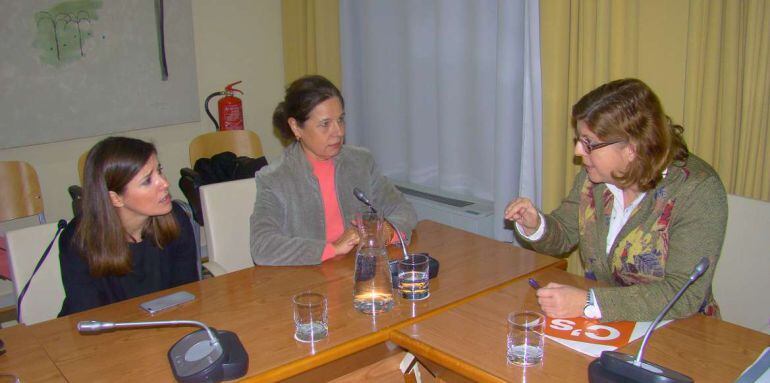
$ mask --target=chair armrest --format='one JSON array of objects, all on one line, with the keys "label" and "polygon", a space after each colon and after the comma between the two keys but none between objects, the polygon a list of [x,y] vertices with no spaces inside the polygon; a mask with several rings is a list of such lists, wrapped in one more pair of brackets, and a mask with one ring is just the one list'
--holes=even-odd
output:
[{"label": "chair armrest", "polygon": [[180,173],[181,177],[179,181],[179,185],[180,189],[183,193],[192,209],[194,219],[199,225],[203,226],[204,222],[203,223],[200,198],[198,189],[202,184],[202,179],[199,173],[192,169],[188,168],[181,168]]},{"label": "chair armrest", "polygon": [[73,212],[73,216],[77,216],[81,213],[82,209],[82,201],[83,191],[81,186],[77,185],[70,185],[67,190],[72,199],[71,206]]},{"label": "chair armrest", "polygon": [[82,198],[82,187],[78,185],[70,185],[67,190],[72,199],[78,199]]},{"label": "chair armrest", "polygon": [[193,180],[196,186],[198,186],[202,185],[202,178],[200,174],[196,171],[190,168],[185,167],[185,168],[180,169],[180,175],[183,177],[188,177],[192,180]]},{"label": "chair armrest", "polygon": [[202,273],[202,267],[201,260],[202,254],[200,236],[200,227],[194,219],[192,207],[186,202],[179,199],[175,199],[172,201],[183,209],[192,227],[194,240],[195,242],[197,264],[196,268],[198,273],[198,279],[201,280],[203,276]]}]

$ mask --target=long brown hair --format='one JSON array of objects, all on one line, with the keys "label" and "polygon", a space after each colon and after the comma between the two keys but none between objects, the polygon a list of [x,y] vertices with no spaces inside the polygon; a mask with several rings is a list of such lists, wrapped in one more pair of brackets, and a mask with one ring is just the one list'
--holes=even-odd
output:
[{"label": "long brown hair", "polygon": [[624,172],[613,175],[619,186],[623,188],[635,185],[643,192],[654,188],[661,179],[663,170],[675,161],[685,161],[689,155],[687,146],[682,136],[683,127],[672,123],[670,118],[666,115],[656,94],[641,80],[631,78],[612,81],[600,86],[582,97],[572,108],[572,129],[577,130],[578,121],[584,121],[590,130],[603,140],[623,140],[636,146],[636,157]]},{"label": "long brown hair", "polygon": [[[73,244],[78,252],[85,257],[89,265],[90,272],[92,276],[124,275],[131,271],[131,256],[127,240],[127,234],[109,196],[110,191],[120,194],[124,192],[127,185],[157,151],[153,144],[141,140],[124,137],[109,137],[96,144],[89,152],[85,163],[82,210],[79,223],[74,234]],[[143,239],[152,241],[161,248],[178,237],[180,230],[172,213],[150,217],[142,232]]]}]

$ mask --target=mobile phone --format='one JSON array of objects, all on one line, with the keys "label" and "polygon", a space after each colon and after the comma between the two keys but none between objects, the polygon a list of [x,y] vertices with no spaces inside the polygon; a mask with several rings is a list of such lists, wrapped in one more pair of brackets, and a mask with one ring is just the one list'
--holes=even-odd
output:
[{"label": "mobile phone", "polygon": [[140,304],[140,307],[151,314],[154,314],[160,311],[185,303],[195,299],[194,295],[185,291],[180,291],[175,293],[160,297]]}]

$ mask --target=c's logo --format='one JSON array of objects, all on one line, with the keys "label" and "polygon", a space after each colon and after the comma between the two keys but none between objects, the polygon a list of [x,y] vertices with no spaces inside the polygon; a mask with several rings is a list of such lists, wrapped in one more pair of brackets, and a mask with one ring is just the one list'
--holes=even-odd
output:
[{"label": "c's logo", "polygon": [[635,322],[619,322],[601,323],[583,318],[557,319],[547,318],[545,333],[547,335],[569,340],[597,344],[608,345],[618,347],[627,344],[635,326]]}]

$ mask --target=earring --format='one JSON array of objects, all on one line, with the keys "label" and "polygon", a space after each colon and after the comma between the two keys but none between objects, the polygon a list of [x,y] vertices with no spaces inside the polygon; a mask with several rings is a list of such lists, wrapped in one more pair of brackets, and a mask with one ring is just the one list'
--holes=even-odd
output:
[{"label": "earring", "polygon": [[301,141],[301,136],[298,135],[296,136],[295,137],[297,141]]}]

